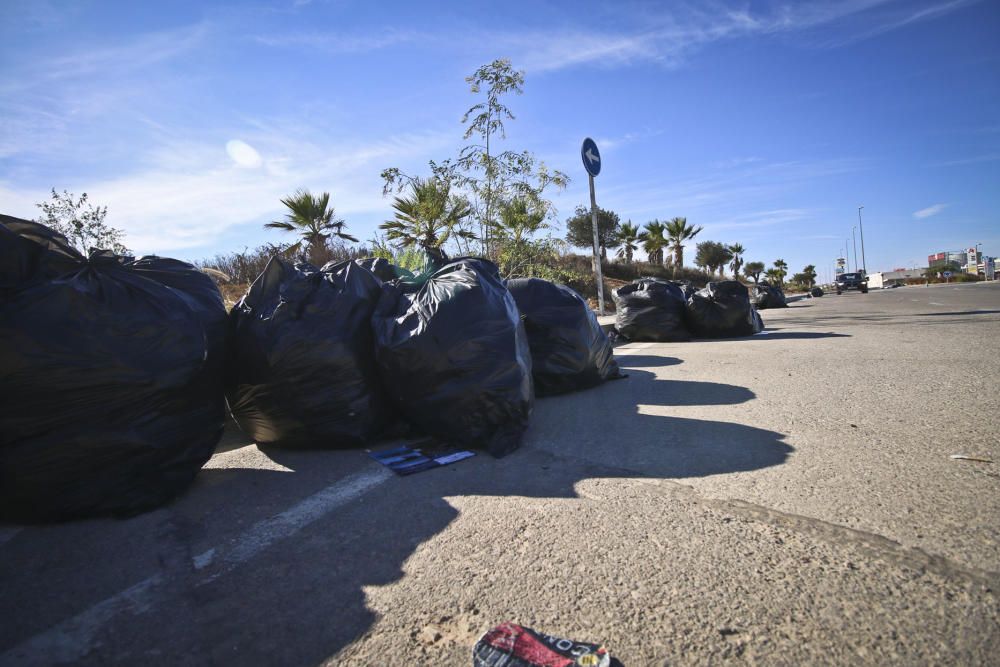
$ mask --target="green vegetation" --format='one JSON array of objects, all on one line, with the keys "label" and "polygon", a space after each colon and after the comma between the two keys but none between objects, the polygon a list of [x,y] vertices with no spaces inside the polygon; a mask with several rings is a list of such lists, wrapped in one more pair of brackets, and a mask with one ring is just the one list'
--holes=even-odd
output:
[{"label": "green vegetation", "polygon": [[633,259],[634,252],[639,249],[640,238],[641,234],[638,227],[629,221],[621,225],[618,232],[616,243],[619,247],[617,257],[624,259],[626,263],[631,264]]},{"label": "green vegetation", "polygon": [[[514,70],[509,60],[499,59],[478,69],[466,79],[473,94],[485,96],[466,111],[461,120],[466,127],[462,137],[467,143],[460,148],[456,158],[428,162],[430,178],[457,190],[466,197],[470,213],[455,222],[448,235],[467,242],[459,251],[475,253],[495,261],[507,277],[533,274],[525,272],[538,271],[542,261],[559,250],[559,242],[550,238],[535,238],[555,215],[555,210],[544,194],[551,188],[562,189],[569,181],[568,175],[558,171],[551,171],[529,151],[498,151],[497,142],[506,139],[506,122],[516,118],[504,101],[505,96],[523,93],[524,74]],[[405,173],[395,166],[382,171],[384,195],[401,190],[425,179]],[[409,242],[405,236],[394,240],[402,247]]]},{"label": "green vegetation", "polygon": [[356,242],[356,238],[345,233],[345,222],[335,216],[335,210],[330,204],[330,195],[326,192],[314,197],[307,189],[301,189],[280,201],[290,210],[283,221],[273,221],[265,224],[265,228],[272,228],[299,233],[301,240],[285,250],[290,255],[300,250],[302,242],[306,244],[310,262],[318,267],[322,264],[323,254],[328,239],[335,238]]},{"label": "green vegetation", "polygon": [[760,275],[765,272],[765,265],[763,262],[755,261],[753,262],[748,262],[744,268],[744,275],[753,280],[755,284],[758,284]]},{"label": "green vegetation", "polygon": [[[565,221],[567,231],[566,240],[573,246],[583,248],[593,248],[593,224],[590,209],[579,205],[575,210],[574,215]],[[598,238],[602,260],[607,260],[607,247],[617,247],[620,225],[620,217],[612,211],[598,207]]]},{"label": "green vegetation", "polygon": [[647,253],[649,262],[662,265],[664,261],[664,249],[668,243],[665,233],[666,228],[664,224],[655,219],[644,225],[644,230],[640,236],[644,249]]},{"label": "green vegetation", "polygon": [[409,197],[396,196],[392,208],[396,211],[394,219],[382,223],[380,227],[385,233],[387,240],[405,248],[437,249],[444,245],[453,235],[459,239],[472,240],[476,238],[473,233],[460,227],[472,211],[465,197],[452,194],[450,183],[433,178],[415,179],[409,183],[410,193]]},{"label": "green vegetation", "polygon": [[702,230],[702,227],[688,226],[686,218],[682,217],[676,217],[666,224],[665,233],[670,247],[674,254],[674,266],[678,269],[683,268],[683,245],[686,241],[691,240]]},{"label": "green vegetation", "polygon": [[722,274],[722,271],[726,265],[732,258],[732,253],[727,245],[713,241],[705,241],[697,244],[696,251],[695,266],[709,270],[709,272]]},{"label": "green vegetation", "polygon": [[108,249],[119,255],[129,255],[131,251],[123,244],[125,233],[105,223],[107,207],[95,206],[89,202],[87,193],[83,193],[78,199],[74,199],[74,195],[64,190],[60,195],[53,187],[50,200],[35,205],[45,214],[35,221],[48,226],[66,237],[70,244],[85,256],[93,249]]},{"label": "green vegetation", "polygon": [[743,264],[743,260],[742,256],[745,252],[745,248],[741,244],[738,243],[727,246],[731,256],[730,268],[732,272],[734,280],[739,280],[740,270]]}]

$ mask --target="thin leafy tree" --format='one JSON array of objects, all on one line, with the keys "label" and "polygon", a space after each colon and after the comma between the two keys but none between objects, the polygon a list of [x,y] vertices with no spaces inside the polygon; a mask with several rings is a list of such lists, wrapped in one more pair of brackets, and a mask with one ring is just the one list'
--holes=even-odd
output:
[{"label": "thin leafy tree", "polygon": [[52,228],[64,236],[81,254],[86,255],[92,250],[110,250],[119,255],[127,255],[131,253],[124,243],[124,232],[109,225],[105,221],[108,206],[95,206],[89,202],[87,193],[83,193],[77,200],[73,194],[64,190],[61,194],[52,187],[50,200],[35,205],[45,214],[36,221]]},{"label": "thin leafy tree", "polygon": [[474,234],[461,228],[461,224],[470,214],[470,206],[463,197],[452,195],[450,184],[435,177],[424,179],[416,179],[411,182],[409,196],[396,196],[392,207],[395,211],[393,219],[383,222],[380,226],[387,240],[402,248],[421,248],[425,250],[440,249],[453,235],[466,239],[475,238]]},{"label": "thin leafy tree", "polygon": [[703,228],[699,226],[689,226],[685,217],[675,217],[668,222],[665,227],[665,234],[670,248],[673,252],[675,269],[683,268],[683,248],[685,242],[693,239]]},{"label": "thin leafy tree", "polygon": [[463,116],[461,123],[469,123],[463,136],[467,140],[477,133],[485,144],[468,146],[461,152],[459,163],[476,164],[484,173],[485,181],[482,188],[484,211],[481,222],[483,239],[488,243],[500,166],[495,155],[491,151],[491,139],[497,134],[506,139],[504,120],[515,120],[513,113],[501,100],[501,96],[511,93],[518,95],[523,94],[524,73],[514,69],[509,59],[498,59],[487,65],[482,66],[465,79],[473,94],[479,94],[486,86],[486,100],[472,106]]},{"label": "thin leafy tree", "polygon": [[[550,170],[529,151],[497,151],[496,144],[506,138],[505,122],[516,118],[502,100],[505,95],[523,93],[524,73],[515,70],[508,59],[499,59],[479,68],[466,79],[473,94],[485,93],[485,99],[468,109],[462,118],[462,123],[467,124],[463,139],[472,141],[460,149],[457,158],[429,162],[431,174],[470,195],[471,216],[460,226],[465,230],[470,225],[478,225],[481,254],[496,260],[503,250],[500,246],[513,236],[502,228],[504,220],[498,211],[508,202],[521,198],[531,203],[532,211],[542,211],[547,220],[557,215],[551,202],[543,197],[543,192],[550,187],[564,189],[570,180],[566,174],[557,170]],[[383,193],[400,192],[417,178],[394,166],[383,170],[381,174],[384,182]]]},{"label": "thin leafy tree", "polygon": [[620,226],[617,236],[617,241],[620,247],[616,255],[620,258],[624,258],[626,263],[631,264],[633,260],[633,255],[639,248],[641,234],[638,226],[629,221]]},{"label": "thin leafy tree", "polygon": [[326,241],[332,237],[352,242],[357,242],[356,238],[345,232],[346,224],[342,219],[336,217],[335,210],[330,204],[330,195],[327,191],[315,197],[308,189],[299,189],[292,195],[281,200],[289,211],[283,220],[266,223],[264,227],[299,233],[300,241],[286,250],[289,254],[300,251],[304,242],[307,247],[310,262],[316,265],[322,264],[325,253]]}]

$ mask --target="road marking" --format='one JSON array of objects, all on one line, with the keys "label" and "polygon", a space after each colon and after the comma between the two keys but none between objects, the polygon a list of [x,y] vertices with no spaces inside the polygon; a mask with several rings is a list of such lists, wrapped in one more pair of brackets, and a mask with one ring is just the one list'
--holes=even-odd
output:
[{"label": "road marking", "polygon": [[945,305],[940,303],[935,302],[929,302],[929,305],[940,306]]},{"label": "road marking", "polygon": [[[392,473],[383,467],[350,476],[318,492],[278,515],[258,522],[227,545],[209,549],[191,559],[194,570],[202,570],[219,561],[218,568],[195,584],[201,586],[214,580],[253,558],[279,540],[285,539],[332,511],[371,490],[392,478]],[[105,625],[120,615],[139,615],[154,606],[156,590],[168,581],[165,573],[158,573],[31,637],[0,655],[0,664],[36,665],[40,666],[80,661],[92,651],[94,639]]]}]

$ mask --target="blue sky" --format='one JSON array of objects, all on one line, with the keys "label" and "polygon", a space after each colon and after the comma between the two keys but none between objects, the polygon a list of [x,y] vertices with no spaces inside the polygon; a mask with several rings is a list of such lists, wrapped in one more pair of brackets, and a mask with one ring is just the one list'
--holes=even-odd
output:
[{"label": "blue sky", "polygon": [[300,187],[329,192],[350,232],[366,240],[391,213],[378,174],[391,165],[421,174],[428,160],[453,156],[462,144],[461,114],[476,101],[463,78],[480,65],[504,56],[526,75],[525,94],[508,100],[518,118],[508,125],[507,148],[531,150],[549,166],[570,173],[573,183],[554,198],[560,215],[551,232],[562,237],[562,221],[589,198],[578,149],[585,135],[596,138],[605,162],[597,183],[598,203],[637,223],[680,216],[705,228],[698,239],[743,243],[749,260],[785,259],[793,270],[815,263],[824,277],[857,222],[857,207],[862,203],[868,271],[925,263],[928,253],[982,243],[986,254],[1000,254],[1000,8],[996,1],[954,0],[799,2],[517,2],[405,3],[340,1],[227,3],[56,2],[5,0],[0,7],[0,212],[32,218],[51,187],[84,193],[109,207],[109,222],[125,230],[132,250],[195,259],[283,237],[261,225],[282,215],[280,198]]}]

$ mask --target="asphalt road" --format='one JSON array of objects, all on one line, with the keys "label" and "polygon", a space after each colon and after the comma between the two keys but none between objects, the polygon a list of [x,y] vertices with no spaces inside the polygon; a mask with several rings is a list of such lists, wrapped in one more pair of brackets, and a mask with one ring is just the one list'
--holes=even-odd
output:
[{"label": "asphalt road", "polygon": [[[763,313],[768,333],[748,339],[620,346],[616,352],[629,377],[586,392],[540,400],[524,448],[500,461],[485,456],[400,479],[369,460],[363,452],[263,452],[232,432],[191,490],[170,506],[127,521],[102,520],[41,527],[0,526],[0,664],[470,665],[470,645],[488,628],[506,619],[580,640],[603,641],[625,665],[774,664],[996,664],[1000,651],[1000,399],[1000,284],[908,288],[812,299]],[[994,463],[950,459],[953,453],[991,459]]]}]

